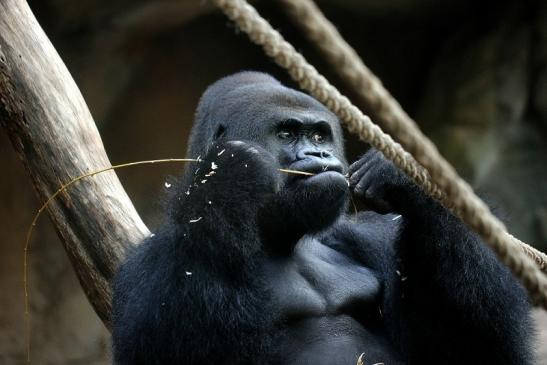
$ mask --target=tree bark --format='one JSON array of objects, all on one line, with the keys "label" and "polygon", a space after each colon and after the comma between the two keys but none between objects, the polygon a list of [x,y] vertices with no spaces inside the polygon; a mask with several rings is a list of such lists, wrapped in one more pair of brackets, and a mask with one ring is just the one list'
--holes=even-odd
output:
[{"label": "tree bark", "polygon": [[[15,149],[26,166],[40,201],[43,202],[64,183],[79,175],[111,166],[94,121],[80,92],[64,64],[38,23],[25,0],[0,0],[0,125],[5,128]],[[111,279],[127,248],[140,241],[150,233],[135,209],[114,172],[110,171],[80,181],[61,194],[49,205],[48,212],[62,241],[83,288],[99,317],[109,326],[111,306]]]}]

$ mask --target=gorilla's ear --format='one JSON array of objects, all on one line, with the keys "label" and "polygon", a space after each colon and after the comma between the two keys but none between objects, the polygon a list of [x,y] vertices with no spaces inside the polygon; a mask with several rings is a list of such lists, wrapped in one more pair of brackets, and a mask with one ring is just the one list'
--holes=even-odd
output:
[{"label": "gorilla's ear", "polygon": [[221,124],[220,124],[217,129],[213,138],[214,140],[215,141],[222,137],[224,134],[225,130],[225,126],[224,126]]}]

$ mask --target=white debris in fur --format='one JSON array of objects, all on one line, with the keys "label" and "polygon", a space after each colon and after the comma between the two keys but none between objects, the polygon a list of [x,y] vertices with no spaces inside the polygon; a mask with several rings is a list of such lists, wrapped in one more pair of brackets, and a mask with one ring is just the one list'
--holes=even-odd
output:
[{"label": "white debris in fur", "polygon": [[185,274],[186,272],[186,276],[191,276],[192,274],[192,272],[186,271]]},{"label": "white debris in fur", "polygon": [[203,184],[208,180],[206,179],[202,180],[201,181],[202,185]]},{"label": "white debris in fur", "polygon": [[215,170],[218,168],[218,164],[217,166],[213,161],[211,165],[211,170]]},{"label": "white debris in fur", "polygon": [[208,204],[211,205],[212,205],[212,201],[208,201]]},{"label": "white debris in fur", "polygon": [[216,172],[215,171],[211,171],[203,176],[208,177],[209,177],[215,174]]},{"label": "white debris in fur", "polygon": [[222,155],[225,151],[225,149],[221,150],[217,155],[218,156]]},{"label": "white debris in fur", "polygon": [[152,238],[156,235],[153,233],[152,233],[148,236],[151,238]]},{"label": "white debris in fur", "polygon": [[244,165],[246,169],[248,166],[247,164]]},{"label": "white debris in fur", "polygon": [[195,223],[200,221],[203,217],[198,217],[200,218],[194,219],[189,220],[189,223]]},{"label": "white debris in fur", "polygon": [[397,216],[393,218],[392,217],[392,221],[394,221],[399,219],[403,216],[401,215],[399,215]]},{"label": "white debris in fur", "polygon": [[167,182],[165,182],[164,185],[166,188],[169,188],[173,185]]}]

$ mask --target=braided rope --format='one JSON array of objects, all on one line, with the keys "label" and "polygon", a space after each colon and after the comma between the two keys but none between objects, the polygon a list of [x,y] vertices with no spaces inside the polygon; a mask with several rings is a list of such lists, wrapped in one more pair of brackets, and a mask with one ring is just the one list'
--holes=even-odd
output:
[{"label": "braided rope", "polygon": [[216,5],[255,43],[263,47],[265,53],[288,71],[291,76],[301,87],[323,103],[337,115],[350,131],[379,150],[429,194],[437,199],[459,217],[470,227],[474,229],[521,281],[528,291],[534,302],[547,308],[547,279],[530,259],[505,232],[505,227],[497,218],[492,215],[488,208],[473,192],[469,185],[460,178],[453,169],[440,155],[432,143],[423,136],[415,135],[416,141],[411,142],[408,149],[420,164],[428,170],[431,178],[402,147],[386,134],[357,108],[321,75],[264,19],[244,0],[215,0]]},{"label": "braided rope", "polygon": [[[418,138],[425,138],[415,121],[408,115],[375,75],[364,63],[355,50],[345,41],[336,28],[325,16],[312,0],[279,0],[295,25],[303,29],[305,34],[346,83],[351,86],[362,104],[368,106],[375,114],[378,124],[406,149],[410,150]],[[523,251],[535,261],[543,272],[547,272],[547,255],[506,233]]]}]

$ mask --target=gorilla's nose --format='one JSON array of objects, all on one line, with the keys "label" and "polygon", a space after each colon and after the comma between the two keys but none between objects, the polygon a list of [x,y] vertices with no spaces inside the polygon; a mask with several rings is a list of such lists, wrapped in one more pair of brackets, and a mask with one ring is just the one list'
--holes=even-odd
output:
[{"label": "gorilla's nose", "polygon": [[297,154],[297,159],[291,165],[292,169],[314,173],[319,173],[329,171],[343,172],[343,166],[341,163],[331,151],[326,150],[307,148],[309,149],[301,149]]},{"label": "gorilla's nose", "polygon": [[324,150],[308,149],[301,149],[297,154],[297,158],[301,160],[312,157],[323,159],[328,159],[332,157],[332,153],[328,151]]}]

